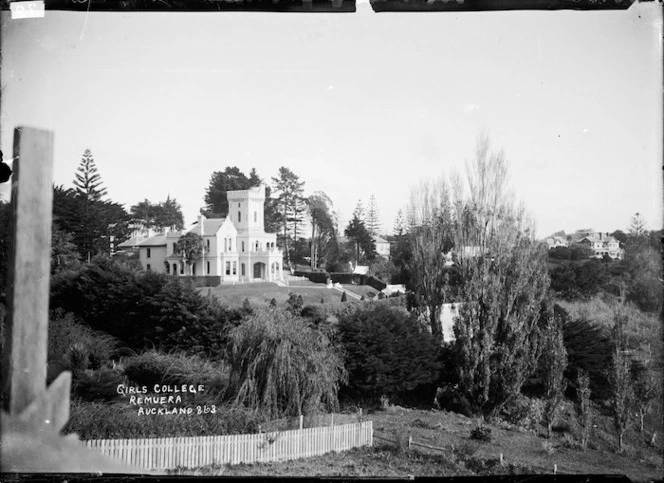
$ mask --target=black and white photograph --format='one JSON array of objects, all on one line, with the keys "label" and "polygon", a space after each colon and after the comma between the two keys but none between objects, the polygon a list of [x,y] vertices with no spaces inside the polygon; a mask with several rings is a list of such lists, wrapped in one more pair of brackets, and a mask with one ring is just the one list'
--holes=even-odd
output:
[{"label": "black and white photograph", "polygon": [[464,0],[199,1],[190,12],[177,0],[4,2],[1,13],[0,140],[0,339],[2,358],[2,417],[1,472],[6,476],[40,473],[364,478],[549,475],[616,475],[635,482],[655,481],[663,474],[664,435],[662,393],[663,231],[662,2],[601,0],[528,9],[490,0],[491,10],[464,7]]}]

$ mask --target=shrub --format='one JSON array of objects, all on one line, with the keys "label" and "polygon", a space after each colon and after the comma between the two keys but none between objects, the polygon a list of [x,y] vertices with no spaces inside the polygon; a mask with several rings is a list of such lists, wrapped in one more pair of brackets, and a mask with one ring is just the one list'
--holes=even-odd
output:
[{"label": "shrub", "polygon": [[77,271],[64,273],[53,277],[51,287],[51,306],[72,313],[91,328],[104,331],[120,340],[132,349],[140,350],[148,346],[161,345],[168,347],[180,347],[192,353],[203,353],[209,356],[219,353],[225,342],[224,333],[226,327],[239,318],[238,314],[226,310],[212,297],[202,296],[191,281],[152,272],[139,272],[115,259],[96,259]]},{"label": "shrub", "polygon": [[492,440],[491,433],[491,428],[482,425],[478,425],[478,426],[471,430],[470,437],[471,439],[483,442],[489,442]]},{"label": "shrub", "polygon": [[518,397],[504,406],[499,413],[500,417],[509,423],[531,431],[537,429],[544,417],[545,404],[542,400],[535,398],[530,398],[520,394]]},{"label": "shrub", "polygon": [[403,310],[375,302],[370,305],[360,308],[341,318],[339,325],[340,340],[346,353],[346,366],[349,372],[349,385],[343,389],[345,394],[353,398],[376,397],[383,394],[392,399],[403,400],[416,399],[420,404],[423,399],[428,403],[432,401],[440,368],[440,364],[437,359],[439,347],[434,337]]},{"label": "shrub", "polygon": [[221,362],[213,363],[196,356],[191,356],[181,352],[177,353],[163,353],[152,349],[141,354],[129,358],[124,361],[124,375],[133,383],[150,387],[156,384],[169,384],[178,385],[182,384],[205,385],[207,388],[205,396],[209,398],[214,398],[222,393],[227,385],[227,370]]},{"label": "shrub", "polygon": [[452,385],[447,384],[440,388],[437,389],[434,405],[440,409],[457,413],[470,417],[473,415],[474,411],[471,405],[462,393]]},{"label": "shrub", "polygon": [[340,384],[346,381],[347,376],[343,366],[343,360],[325,335],[309,327],[303,319],[292,316],[288,312],[270,311],[258,312],[230,332],[227,359],[231,367],[228,397],[269,417],[293,416],[323,409],[334,410],[338,408],[337,394]]},{"label": "shrub", "polygon": [[239,406],[231,405],[215,406],[215,413],[198,414],[196,404],[192,405],[192,414],[180,414],[167,416],[147,414],[138,415],[136,406],[129,406],[125,402],[113,403],[86,402],[74,399],[70,406],[70,416],[63,433],[76,433],[82,440],[97,439],[123,439],[212,436],[216,435],[257,433],[260,425],[264,423],[264,419],[255,412]]},{"label": "shrub", "polygon": [[78,397],[84,401],[111,401],[117,399],[119,395],[116,388],[121,384],[126,383],[126,379],[120,370],[105,367],[94,371],[85,371],[76,378],[72,387],[72,392],[74,396]]}]

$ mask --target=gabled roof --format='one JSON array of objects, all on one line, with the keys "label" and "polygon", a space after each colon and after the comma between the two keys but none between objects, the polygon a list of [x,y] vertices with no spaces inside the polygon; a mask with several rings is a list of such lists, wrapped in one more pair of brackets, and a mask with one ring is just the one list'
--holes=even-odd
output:
[{"label": "gabled roof", "polygon": [[143,247],[166,246],[166,234],[160,234],[151,237],[144,241],[136,246]]},{"label": "gabled roof", "polygon": [[380,237],[376,236],[374,236],[373,239],[375,243],[389,243],[388,241]]},{"label": "gabled roof", "polygon": [[[216,233],[227,219],[225,218],[215,218],[205,219],[203,222],[203,227],[204,235],[212,235]],[[195,226],[188,230],[189,233],[195,233],[200,235],[201,233],[200,225],[196,222]]]}]

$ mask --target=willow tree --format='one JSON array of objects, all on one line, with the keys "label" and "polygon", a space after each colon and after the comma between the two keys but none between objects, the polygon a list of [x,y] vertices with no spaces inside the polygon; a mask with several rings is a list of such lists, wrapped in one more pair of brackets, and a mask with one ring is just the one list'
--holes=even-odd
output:
[{"label": "willow tree", "polygon": [[312,328],[302,319],[285,312],[274,310],[258,311],[230,332],[227,358],[231,367],[227,396],[244,405],[261,413],[264,417],[274,418],[311,413],[321,410],[333,411],[339,408],[337,396],[340,385],[348,380],[342,358],[324,334]]},{"label": "willow tree", "polygon": [[515,208],[507,185],[508,164],[503,152],[492,152],[487,134],[478,138],[475,157],[467,166],[467,191],[463,187],[458,177],[454,184],[455,259],[462,280],[459,295],[462,302],[454,328],[458,358],[457,363],[459,388],[477,412],[489,418],[518,395],[523,384],[536,368],[539,355],[538,326],[549,283],[545,251],[533,237],[534,228],[523,207]]}]

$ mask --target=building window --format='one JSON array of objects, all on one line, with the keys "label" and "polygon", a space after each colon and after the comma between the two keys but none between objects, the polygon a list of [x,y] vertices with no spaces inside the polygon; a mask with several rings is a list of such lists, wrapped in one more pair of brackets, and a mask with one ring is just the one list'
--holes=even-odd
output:
[{"label": "building window", "polygon": [[173,264],[173,275],[176,275],[177,273],[177,265],[175,264]]},{"label": "building window", "polygon": [[241,265],[241,275],[244,276],[245,276],[245,265],[243,262]]},{"label": "building window", "polygon": [[237,262],[233,261],[233,275],[237,275]]},{"label": "building window", "polygon": [[151,271],[151,265],[149,264],[147,264],[146,269],[147,271]]},{"label": "building window", "polygon": [[232,244],[232,238],[227,239],[229,240],[229,251],[233,251]]},{"label": "building window", "polygon": [[254,222],[257,222],[257,213],[258,212],[254,211]]},{"label": "building window", "polygon": [[245,250],[245,243],[244,241],[240,242],[242,243],[242,252],[246,251]]},{"label": "building window", "polygon": [[210,263],[208,260],[207,265],[207,273],[209,276],[210,272]]},{"label": "building window", "polygon": [[226,264],[226,275],[230,275],[231,273],[231,265],[229,261],[227,261]]},{"label": "building window", "polygon": [[176,244],[174,241],[173,246],[173,253],[177,253]]},{"label": "building window", "polygon": [[206,251],[209,252],[210,250],[210,240],[208,240],[210,239],[206,240],[206,249],[207,247]]},{"label": "building window", "polygon": [[166,263],[165,265],[166,269],[166,273],[169,274],[170,274],[170,264]]},{"label": "building window", "polygon": [[238,208],[242,206],[241,205],[238,201]]},{"label": "building window", "polygon": [[184,264],[181,264],[180,267],[180,274],[183,275],[184,273]]},{"label": "building window", "polygon": [[196,266],[195,262],[192,266],[192,275],[195,276],[196,274]]},{"label": "building window", "polygon": [[241,221],[241,211],[238,211],[238,223],[242,222]]},{"label": "building window", "polygon": [[228,251],[228,239],[225,238],[224,241],[224,252]]},{"label": "building window", "polygon": [[149,248],[147,248],[147,258],[150,258],[151,256],[151,249]]}]

